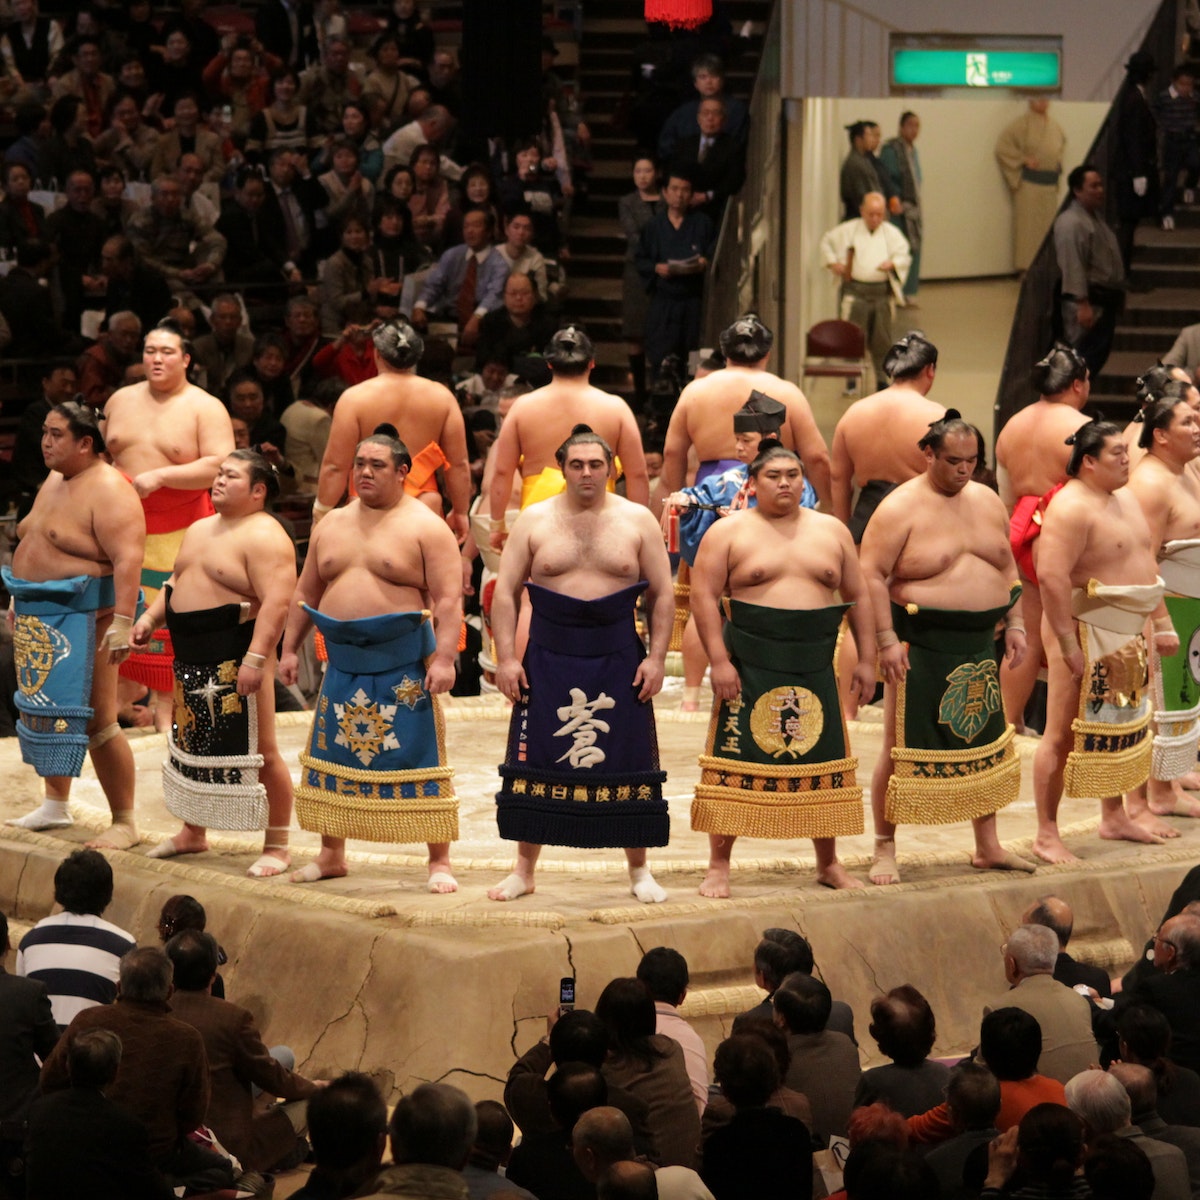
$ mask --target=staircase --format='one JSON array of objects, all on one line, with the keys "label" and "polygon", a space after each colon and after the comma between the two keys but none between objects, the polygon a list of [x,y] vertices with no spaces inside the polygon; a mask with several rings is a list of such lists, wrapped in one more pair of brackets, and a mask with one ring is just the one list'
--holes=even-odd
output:
[{"label": "staircase", "polygon": [[[626,244],[617,220],[617,200],[632,189],[631,162],[637,148],[633,136],[613,128],[613,119],[630,84],[633,51],[646,37],[643,0],[588,0],[583,18],[578,73],[585,119],[592,133],[593,164],[587,199],[575,203],[570,228],[569,292],[564,303],[564,319],[579,321],[596,343],[596,368],[591,379],[599,388],[633,399],[625,341],[621,338],[621,282]],[[755,34],[737,62],[730,64],[726,88],[732,94],[749,101],[761,42],[761,33],[770,14],[771,0],[726,0],[723,6],[737,31],[746,20],[754,22]]]},{"label": "staircase", "polygon": [[1128,421],[1136,412],[1136,378],[1169,350],[1182,326],[1200,322],[1200,205],[1180,206],[1175,209],[1176,230],[1167,232],[1146,221],[1138,230],[1131,269],[1131,280],[1148,286],[1152,290],[1130,293],[1115,335],[1113,351],[1098,380],[1094,381],[1089,404],[1115,420]]}]

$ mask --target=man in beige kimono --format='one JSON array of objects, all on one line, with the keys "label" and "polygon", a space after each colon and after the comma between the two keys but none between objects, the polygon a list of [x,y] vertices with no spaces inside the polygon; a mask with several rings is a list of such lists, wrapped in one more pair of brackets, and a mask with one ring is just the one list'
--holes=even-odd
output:
[{"label": "man in beige kimono", "polygon": [[1048,115],[1049,99],[1043,96],[1029,99],[1029,111],[1008,125],[997,141],[995,154],[1014,199],[1014,268],[1020,272],[1027,270],[1055,218],[1065,142],[1064,130]]}]

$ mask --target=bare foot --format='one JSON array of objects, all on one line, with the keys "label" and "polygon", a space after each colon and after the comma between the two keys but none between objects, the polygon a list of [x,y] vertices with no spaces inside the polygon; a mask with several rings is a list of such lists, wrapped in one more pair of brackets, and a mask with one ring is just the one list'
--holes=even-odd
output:
[{"label": "bare foot", "polygon": [[273,878],[280,875],[291,866],[291,855],[286,849],[276,848],[266,848],[257,860],[247,870],[247,875],[252,878]]},{"label": "bare foot", "polygon": [[1137,843],[1148,844],[1162,844],[1165,839],[1128,816],[1123,807],[1111,814],[1107,814],[1102,817],[1099,829],[1099,836],[1106,840],[1126,840]]},{"label": "bare foot", "polygon": [[700,707],[698,703],[695,702],[681,701],[679,712],[692,713],[700,711]]},{"label": "bare foot", "polygon": [[862,881],[848,873],[842,864],[838,862],[830,865],[817,873],[816,880],[818,884],[833,889],[842,890],[863,889],[865,886]]},{"label": "bare foot", "polygon": [[[1170,795],[1164,800],[1157,797],[1150,798],[1148,805],[1150,813],[1160,816],[1174,816],[1194,818],[1200,817],[1200,801],[1195,797],[1188,795],[1182,780],[1176,780],[1171,783]],[[1163,836],[1179,836],[1178,832],[1168,825],[1161,829],[1153,829]],[[1147,824],[1147,828],[1154,828]]]},{"label": "bare foot", "polygon": [[1179,787],[1186,791],[1195,791],[1200,790],[1200,771],[1194,771],[1185,775],[1174,781]]},{"label": "bare foot", "polygon": [[509,875],[499,884],[488,890],[487,896],[490,900],[499,901],[510,901],[535,891],[535,885],[532,878],[527,878],[514,872]]},{"label": "bare foot", "polygon": [[431,864],[427,884],[427,890],[432,894],[448,894],[456,892],[458,888],[457,882],[451,873],[443,867],[434,868]]},{"label": "bare foot", "polygon": [[701,895],[710,898],[725,899],[730,897],[730,869],[728,863],[720,866],[710,866],[699,889]]},{"label": "bare foot", "polygon": [[1032,851],[1036,857],[1052,865],[1072,863],[1080,861],[1065,845],[1057,833],[1051,834],[1039,834],[1035,837],[1032,847]]},{"label": "bare foot", "polygon": [[876,885],[889,885],[901,882],[895,851],[895,841],[890,838],[876,838],[874,856],[868,875],[869,881]]},{"label": "bare foot", "polygon": [[206,852],[209,848],[205,837],[194,832],[186,826],[174,836],[164,839],[147,853],[147,857],[156,858],[168,858],[184,854]]},{"label": "bare foot", "polygon": [[313,861],[291,874],[290,881],[296,883],[316,882],[322,879],[344,877],[348,870],[345,860],[339,855],[333,855],[323,849]]},{"label": "bare foot", "polygon": [[1161,819],[1152,808],[1148,808],[1135,815],[1131,815],[1130,820],[1142,829],[1161,839],[1177,838],[1181,836],[1179,831]]},{"label": "bare foot", "polygon": [[987,869],[1005,871],[1035,872],[1038,865],[1014,853],[1002,851],[999,856],[976,853],[972,857],[972,867],[983,870]]},{"label": "bare foot", "polygon": [[89,848],[100,850],[108,849],[121,850],[127,850],[138,844],[140,836],[135,826],[125,823],[115,822],[103,833],[85,844]]}]

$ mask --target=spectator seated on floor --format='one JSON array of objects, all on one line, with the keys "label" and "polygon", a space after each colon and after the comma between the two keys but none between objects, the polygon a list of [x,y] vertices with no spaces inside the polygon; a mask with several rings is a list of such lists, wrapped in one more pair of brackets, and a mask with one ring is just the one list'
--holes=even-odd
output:
[{"label": "spectator seated on floor", "polygon": [[[1025,1113],[1037,1104],[1050,1103],[1065,1104],[1063,1086],[1059,1081],[1036,1073],[1042,1049],[1042,1035],[1037,1020],[1022,1009],[1010,1007],[991,1011],[981,1022],[978,1056],[1000,1083],[1001,1103],[996,1119],[997,1127],[1002,1133],[1017,1125]],[[910,1136],[915,1144],[942,1143],[954,1135],[955,1129],[946,1105],[942,1104],[926,1113],[909,1118]]]},{"label": "spectator seated on floor", "polygon": [[647,950],[638,966],[636,976],[646,987],[654,1001],[656,1016],[656,1033],[667,1036],[678,1043],[683,1051],[692,1090],[699,1113],[703,1115],[708,1096],[709,1076],[706,1052],[702,1038],[678,1012],[686,997],[689,983],[688,963],[679,952],[669,947],[661,946]]},{"label": "spectator seated on floor", "polygon": [[1155,1178],[1150,1162],[1143,1151],[1131,1141],[1109,1133],[1096,1139],[1088,1146],[1084,1156],[1083,1173],[1092,1194],[1092,1200],[1152,1200],[1155,1190]]},{"label": "spectator seated on floor", "polygon": [[1189,1185],[1194,1196],[1200,1186],[1200,1130],[1188,1126],[1168,1124],[1157,1111],[1157,1091],[1153,1074],[1147,1067],[1121,1062],[1113,1062],[1109,1068],[1109,1073],[1119,1080],[1129,1096],[1131,1107],[1131,1121],[1146,1137],[1175,1146],[1183,1152],[1188,1165]]},{"label": "spectator seated on floor", "polygon": [[714,1074],[724,1096],[734,1106],[735,1114],[728,1124],[712,1132],[704,1145],[701,1176],[718,1200],[731,1200],[748,1194],[805,1200],[812,1196],[812,1153],[810,1132],[802,1123],[767,1104],[780,1083],[775,1057],[762,1039],[749,1035],[735,1035],[720,1044],[714,1058]]},{"label": "spectator seated on floor", "polygon": [[[225,1148],[235,1155],[246,1169],[265,1173],[294,1166],[306,1157],[309,1148],[301,1135],[306,1125],[306,1103],[319,1089],[317,1085],[288,1069],[268,1051],[249,1011],[211,994],[210,989],[218,968],[218,946],[210,934],[188,929],[172,937],[164,948],[174,967],[173,1016],[198,1030],[204,1042],[211,1079],[211,1090],[205,1122]],[[252,1088],[289,1103],[256,1114]]]},{"label": "spectator seated on floor", "polygon": [[892,1063],[867,1070],[862,1076],[855,1095],[855,1107],[882,1101],[904,1117],[916,1115],[936,1106],[944,1096],[950,1073],[947,1066],[928,1057],[936,1039],[935,1018],[929,1003],[917,989],[905,984],[871,1001],[872,1024],[869,1029],[882,1054],[891,1059]]},{"label": "spectator seated on floor", "polygon": [[1111,997],[1111,982],[1107,973],[1102,968],[1078,961],[1067,953],[1067,946],[1072,936],[1074,917],[1071,907],[1067,902],[1053,895],[1042,897],[1023,914],[1022,924],[1045,926],[1055,932],[1059,948],[1053,974],[1054,979],[1072,989],[1081,984],[1094,989],[1103,997]]},{"label": "spectator seated on floor", "polygon": [[97,1200],[170,1200],[175,1194],[170,1184],[150,1160],[146,1126],[109,1096],[119,1072],[123,1051],[122,1039],[112,1030],[97,1028],[79,1034],[72,1043],[66,1062],[68,1086],[41,1096],[31,1109],[27,1141],[27,1183],[29,1196],[85,1196]]},{"label": "spectator seated on floor", "polygon": [[946,1092],[946,1108],[956,1134],[948,1140],[928,1151],[925,1159],[937,1176],[943,1200],[965,1200],[971,1192],[965,1176],[968,1171],[974,1171],[981,1181],[986,1166],[987,1146],[1000,1134],[995,1124],[1001,1105],[1000,1083],[984,1065],[968,1059],[960,1062],[952,1069]]},{"label": "spectator seated on floor", "polygon": [[[102,918],[112,899],[114,886],[111,865],[101,853],[92,849],[75,850],[59,864],[54,876],[54,901],[63,911],[43,918],[20,941],[16,965],[16,974],[45,983],[49,992],[56,1022],[60,1027],[68,1026],[77,1014],[94,1005],[110,1005],[116,998],[120,961],[136,944],[131,934]],[[71,825],[71,818],[65,813],[60,826]]]},{"label": "spectator seated on floor", "polygon": [[1172,1125],[1200,1126],[1200,1075],[1175,1063],[1170,1059],[1171,1029],[1166,1017],[1158,1009],[1136,1004],[1122,1009],[1118,1022],[1118,1059],[1123,1062],[1146,1066],[1153,1072],[1156,1084],[1159,1113]]},{"label": "spectator seated on floor", "polygon": [[[8,974],[0,962],[0,1131],[0,1163],[7,1165],[20,1151],[18,1122],[24,1115],[37,1090],[41,1060],[47,1058],[59,1037],[46,985],[41,981]],[[7,917],[0,912],[0,961],[11,950]]]},{"label": "spectator seated on floor", "polygon": [[786,1082],[789,1087],[805,1095],[811,1104],[813,1116],[812,1134],[819,1143],[825,1144],[832,1135],[845,1136],[861,1071],[856,1047],[845,1035],[829,1029],[828,1024],[832,1003],[828,988],[810,975],[796,972],[786,976],[773,996],[776,1023],[786,1029],[792,1060]]},{"label": "spectator seated on floor", "polygon": [[68,1061],[77,1036],[101,1028],[118,1034],[124,1049],[119,1069],[107,1096],[147,1127],[151,1162],[177,1186],[181,1184],[202,1190],[231,1185],[234,1176],[229,1160],[191,1140],[189,1136],[204,1120],[209,1098],[210,1078],[203,1040],[195,1029],[170,1015],[168,1001],[172,992],[172,965],[161,948],[131,949],[120,961],[119,995],[115,1003],[87,1008],[76,1015],[42,1068],[41,1085],[44,1095],[69,1087]]},{"label": "spectator seated on floor", "polygon": [[482,1101],[475,1104],[477,1127],[475,1141],[463,1174],[471,1200],[485,1200],[493,1195],[502,1194],[522,1200],[536,1200],[531,1193],[514,1185],[503,1173],[511,1157],[515,1127],[503,1105],[495,1101]]},{"label": "spectator seated on floor", "polygon": [[293,1200],[339,1200],[357,1194],[378,1175],[387,1140],[387,1108],[377,1085],[365,1074],[351,1072],[342,1075],[317,1092],[308,1103],[308,1132],[315,1164],[304,1187],[293,1194]]}]

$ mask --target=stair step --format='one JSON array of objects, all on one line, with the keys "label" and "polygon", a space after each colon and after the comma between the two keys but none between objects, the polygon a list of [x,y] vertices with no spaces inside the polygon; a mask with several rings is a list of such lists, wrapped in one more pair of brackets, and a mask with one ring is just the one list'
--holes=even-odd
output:
[{"label": "stair step", "polygon": [[1145,354],[1151,358],[1158,358],[1167,352],[1173,344],[1179,332],[1178,327],[1172,326],[1167,327],[1154,325],[1120,325],[1116,331],[1113,344],[1114,351],[1134,351]]}]

